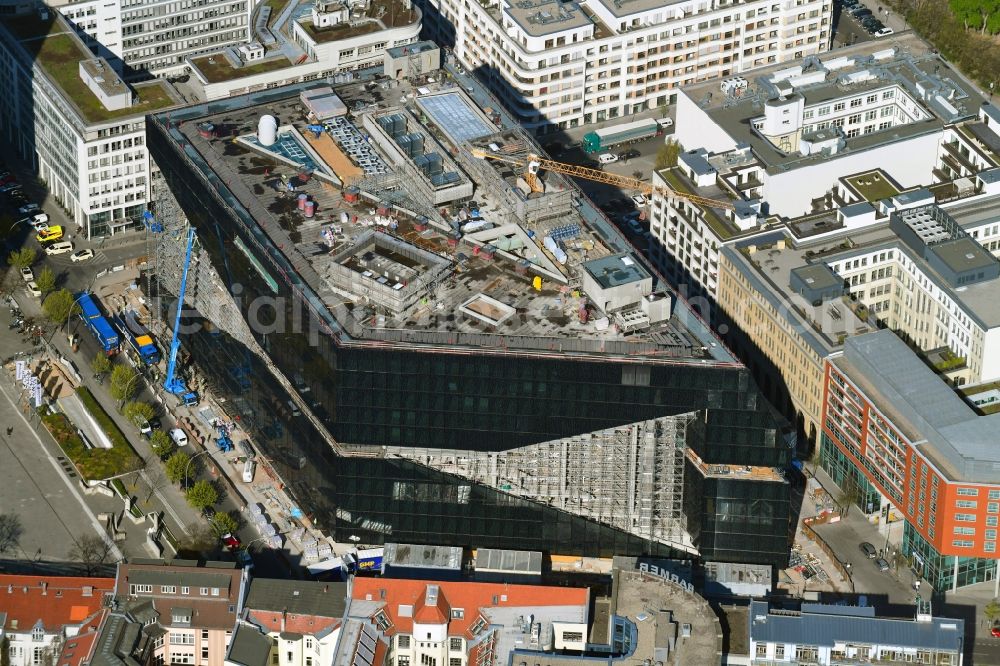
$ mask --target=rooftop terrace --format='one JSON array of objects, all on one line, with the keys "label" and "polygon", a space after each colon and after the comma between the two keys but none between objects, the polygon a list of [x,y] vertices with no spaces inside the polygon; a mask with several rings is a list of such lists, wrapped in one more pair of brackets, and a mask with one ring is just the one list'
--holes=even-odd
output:
[{"label": "rooftop terrace", "polygon": [[43,21],[34,15],[4,20],[2,24],[19,41],[30,57],[40,65],[52,82],[63,91],[65,98],[73,103],[84,121],[94,124],[132,116],[140,116],[178,104],[179,100],[174,99],[167,84],[159,80],[131,86],[135,94],[133,106],[118,110],[108,110],[80,78],[80,62],[93,59],[93,54],[86,48],[72,29],[56,12],[51,12],[52,18]]},{"label": "rooftop terrace", "polygon": [[290,67],[292,65],[284,55],[280,55],[258,62],[247,64],[241,67],[233,67],[228,59],[220,53],[212,55],[191,59],[191,62],[204,77],[208,83],[217,83],[254,75],[266,73]]},{"label": "rooftop terrace", "polygon": [[558,0],[504,0],[504,12],[510,16],[527,34],[538,37],[550,34],[583,27],[593,23],[577,2],[562,2]]},{"label": "rooftop terrace", "polygon": [[[289,195],[283,182],[296,178],[297,170],[243,144],[201,137],[197,126],[205,121],[232,129],[235,134],[253,133],[259,117],[268,112],[307,135],[296,88],[285,95],[270,93],[266,104],[221,110],[216,106],[186,108],[184,120],[170,129],[190,143],[278,247],[283,247],[307,284],[336,319],[348,344],[372,340],[402,344],[468,346],[500,351],[555,352],[639,357],[664,362],[699,362],[719,355],[674,317],[631,335],[622,334],[587,298],[580,288],[581,263],[612,254],[612,249],[573,207],[568,184],[561,176],[542,174],[544,192],[526,192],[517,188],[518,175],[506,165],[476,160],[461,150],[457,162],[475,185],[474,199],[430,220],[380,209],[377,200],[349,203],[331,186],[310,178]],[[381,155],[390,171],[358,181],[361,190],[386,182],[397,192],[414,178],[388,154]],[[364,115],[399,106],[398,91],[378,92],[376,104],[348,118],[357,128],[366,123]],[[357,101],[373,100],[371,91],[360,84],[348,84],[335,90],[349,108],[357,108]],[[476,140],[526,151],[530,138],[510,131]],[[306,194],[316,203],[317,215],[308,219],[296,209],[296,195]],[[455,148],[441,132],[435,135],[438,149],[450,155]],[[518,219],[512,209],[526,205],[528,219]]]},{"label": "rooftop terrace", "polygon": [[367,21],[354,16],[350,22],[328,27],[316,28],[309,17],[299,21],[299,26],[304,29],[308,36],[317,43],[326,43],[374,33],[385,29],[408,26],[419,20],[420,12],[404,0],[372,0],[366,14]]}]

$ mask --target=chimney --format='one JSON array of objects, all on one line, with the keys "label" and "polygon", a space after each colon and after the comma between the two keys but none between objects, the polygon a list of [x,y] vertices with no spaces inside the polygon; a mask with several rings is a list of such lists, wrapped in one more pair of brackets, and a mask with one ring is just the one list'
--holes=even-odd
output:
[{"label": "chimney", "polygon": [[85,585],[87,586],[84,586],[82,592],[82,596],[87,597],[89,597],[93,595],[93,590],[94,590],[93,586],[89,585]]},{"label": "chimney", "polygon": [[41,581],[40,584],[43,596],[47,596],[47,581]]}]

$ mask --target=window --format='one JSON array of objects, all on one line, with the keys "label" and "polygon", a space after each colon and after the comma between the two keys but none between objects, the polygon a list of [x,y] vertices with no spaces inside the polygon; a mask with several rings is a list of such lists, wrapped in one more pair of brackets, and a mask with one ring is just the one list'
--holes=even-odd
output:
[{"label": "window", "polygon": [[989,499],[992,500],[1000,500],[1000,489],[993,489],[989,490]]},{"label": "window", "polygon": [[759,657],[767,657],[767,644],[763,643],[757,643],[756,654]]},{"label": "window", "polygon": [[785,644],[777,644],[775,647],[775,659],[783,659],[785,654]]},{"label": "window", "polygon": [[194,645],[194,637],[193,633],[169,632],[169,641],[171,645]]},{"label": "window", "polygon": [[973,497],[978,496],[979,492],[978,488],[971,488],[961,487],[956,490],[958,496],[971,496]]},{"label": "window", "polygon": [[452,619],[464,619],[464,609],[460,608],[454,608],[451,612]]},{"label": "window", "polygon": [[973,548],[973,542],[969,540],[953,540],[952,544],[954,547],[967,548]]},{"label": "window", "polygon": [[883,117],[887,117],[893,115],[894,110],[892,106],[886,106],[881,109],[880,115]]},{"label": "window", "polygon": [[878,102],[878,98],[877,94],[873,94],[868,96],[867,95],[866,102],[870,104]]},{"label": "window", "polygon": [[562,635],[564,641],[569,642],[583,642],[583,636],[582,632],[572,631],[564,631]]},{"label": "window", "polygon": [[400,649],[410,649],[410,635],[400,634],[397,638],[397,647]]},{"label": "window", "polygon": [[181,586],[181,593],[182,595],[186,595],[190,594],[190,587],[188,586]]},{"label": "window", "polygon": [[968,527],[962,527],[956,526],[953,530],[953,534],[959,535],[970,536],[975,534],[975,529]]},{"label": "window", "polygon": [[449,666],[462,666],[462,658],[458,657],[453,657],[449,659]]},{"label": "window", "polygon": [[852,99],[850,102],[850,106],[851,108],[855,108],[860,107],[862,103],[862,99],[860,98],[855,98],[857,99]]},{"label": "window", "polygon": [[209,631],[205,629],[201,630],[201,640],[204,641],[208,641],[209,639]]},{"label": "window", "polygon": [[313,657],[311,656],[306,656],[305,661],[306,662],[305,666],[313,666]]},{"label": "window", "polygon": [[207,596],[208,594],[208,588],[206,587],[201,587],[198,593],[202,596]]},{"label": "window", "polygon": [[274,651],[271,656],[272,656],[271,662],[273,666],[278,666],[279,660],[279,653],[276,651]]},{"label": "window", "polygon": [[32,640],[36,642],[41,642],[44,638],[44,628],[41,626],[35,626],[32,631]]},{"label": "window", "polygon": [[482,631],[486,626],[486,621],[480,616],[473,625],[469,629],[471,635],[475,636],[482,632]]},{"label": "window", "polygon": [[175,609],[172,610],[172,622],[176,624],[189,624],[191,620],[190,610],[186,609]]},{"label": "window", "polygon": [[998,524],[998,516],[987,516],[986,521],[986,525],[992,527],[996,527]]},{"label": "window", "polygon": [[976,518],[974,514],[955,514],[955,520],[959,522],[975,522]]},{"label": "window", "polygon": [[212,587],[214,588],[211,588],[211,595],[214,596],[219,596],[220,592],[220,588],[216,587]]},{"label": "window", "polygon": [[882,100],[886,100],[894,98],[894,90],[887,90],[882,93]]},{"label": "window", "polygon": [[839,102],[834,104],[833,108],[834,112],[842,111],[846,108],[844,107],[846,106],[844,102]]},{"label": "window", "polygon": [[312,637],[306,637],[305,640],[305,648],[310,650],[313,649],[313,641]]},{"label": "window", "polygon": [[977,501],[969,500],[956,500],[956,508],[967,509],[973,509],[977,508]]},{"label": "window", "polygon": [[819,107],[818,111],[818,115],[820,116],[824,116],[829,114],[830,112],[830,107],[828,106],[822,106],[824,107]]},{"label": "window", "polygon": [[453,638],[448,639],[450,644],[449,649],[452,651],[462,651],[462,638]]},{"label": "window", "polygon": [[984,545],[984,550],[987,552],[994,552],[995,550],[995,541],[986,541]]},{"label": "window", "polygon": [[810,119],[814,117],[814,110],[809,109],[811,110],[808,110],[804,111],[803,115],[803,119]]},{"label": "window", "polygon": [[144,584],[134,584],[130,586],[130,594],[133,595],[145,593],[152,593],[152,585]]},{"label": "window", "polygon": [[36,666],[42,664],[44,656],[44,648],[40,646],[33,647],[33,659],[32,663]]},{"label": "window", "polygon": [[396,666],[410,666],[410,657],[407,655],[401,655],[396,658]]},{"label": "window", "polygon": [[170,585],[171,586],[165,585],[161,585],[160,588],[161,594],[176,594],[176,586]]},{"label": "window", "polygon": [[848,122],[850,124],[858,124],[861,122],[861,118],[862,118],[861,114],[855,114],[850,116],[849,115]]}]

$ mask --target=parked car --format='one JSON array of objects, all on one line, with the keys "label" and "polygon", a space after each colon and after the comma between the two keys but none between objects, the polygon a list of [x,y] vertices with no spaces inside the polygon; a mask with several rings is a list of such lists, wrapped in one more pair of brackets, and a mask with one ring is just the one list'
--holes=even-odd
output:
[{"label": "parked car", "polygon": [[33,281],[34,277],[32,269],[29,267],[25,267],[20,269],[20,273],[24,281],[29,283]]},{"label": "parked car", "polygon": [[878,37],[882,37],[890,35],[894,33],[893,29],[889,27],[884,26],[877,30],[874,34]]},{"label": "parked car", "polygon": [[618,156],[611,153],[604,153],[599,155],[598,160],[601,165],[610,164],[618,161]]},{"label": "parked car", "polygon": [[876,558],[878,553],[876,548],[872,544],[868,542],[862,542],[859,547],[862,552],[864,553],[867,558],[872,559]]},{"label": "parked car", "polygon": [[184,430],[179,428],[175,428],[169,431],[170,436],[173,441],[178,447],[182,447],[188,445],[188,439],[187,435]]},{"label": "parked car", "polygon": [[0,192],[8,192],[16,190],[22,187],[20,183],[15,180],[6,183],[0,187]]},{"label": "parked car", "polygon": [[628,227],[631,232],[640,236],[643,232],[643,228],[640,222],[636,218],[628,221]]},{"label": "parked car", "polygon": [[48,243],[60,240],[63,236],[63,230],[61,226],[54,226],[50,227],[47,227],[36,235],[36,239],[41,243]]},{"label": "parked car", "polygon": [[45,253],[51,256],[54,255],[62,254],[73,251],[73,244],[69,241],[60,241],[51,244],[45,247]]},{"label": "parked car", "polygon": [[237,551],[241,546],[241,542],[237,535],[230,533],[225,533],[220,539],[223,545],[231,551]]},{"label": "parked car", "polygon": [[1000,638],[1000,627],[995,626],[991,628],[991,636],[994,637]]},{"label": "parked car", "polygon": [[71,262],[81,262],[90,259],[94,256],[94,251],[91,249],[84,249],[74,252],[71,256]]},{"label": "parked car", "polygon": [[618,158],[622,160],[633,159],[641,156],[640,150],[634,149],[629,149],[618,154]]},{"label": "parked car", "polygon": [[18,210],[19,213],[25,215],[31,214],[40,211],[39,205],[35,203],[30,203],[20,207]]},{"label": "parked car", "polygon": [[143,418],[138,418],[136,422],[136,426],[138,427],[140,434],[147,438],[151,437],[153,429],[149,421]]},{"label": "parked car", "polygon": [[880,21],[876,17],[872,16],[868,16],[864,18],[860,22],[863,27],[867,28],[872,25],[879,23],[880,25]]},{"label": "parked car", "polygon": [[872,16],[874,14],[870,9],[864,8],[852,13],[855,19],[859,22],[868,16]]},{"label": "parked car", "polygon": [[645,206],[647,203],[647,199],[644,195],[640,194],[640,195],[631,196],[631,200],[638,206]]},{"label": "parked car", "polygon": [[36,282],[30,280],[27,284],[27,289],[29,293],[33,296],[38,297],[42,297],[42,292],[37,286]]},{"label": "parked car", "polygon": [[45,213],[37,213],[30,217],[33,226],[44,224],[47,228],[50,217]]},{"label": "parked car", "polygon": [[875,561],[875,565],[879,571],[884,572],[889,570],[889,565],[888,561],[883,558],[877,558]]}]

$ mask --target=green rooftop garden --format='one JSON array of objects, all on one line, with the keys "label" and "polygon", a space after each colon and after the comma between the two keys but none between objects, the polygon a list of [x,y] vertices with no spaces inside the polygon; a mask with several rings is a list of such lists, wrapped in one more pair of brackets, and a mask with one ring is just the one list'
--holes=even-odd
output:
[{"label": "green rooftop garden", "polygon": [[[695,204],[702,211],[705,221],[722,240],[732,237],[735,233],[734,229],[711,208],[701,204]],[[678,171],[675,166],[658,172],[666,180],[669,187],[679,193],[697,195]]]},{"label": "green rooftop garden", "polygon": [[140,459],[117,426],[85,387],[79,387],[76,395],[95,419],[112,443],[112,448],[88,448],[69,419],[62,413],[50,413],[44,407],[41,411],[41,417],[44,424],[65,454],[74,464],[85,481],[93,481],[111,479],[137,469]]},{"label": "green rooftop garden", "polygon": [[236,68],[232,67],[228,59],[222,53],[212,56],[206,56],[190,60],[192,64],[200,71],[209,83],[217,83],[274,71],[289,67],[290,63],[286,57],[281,56]]},{"label": "green rooftop garden", "polygon": [[376,21],[371,21],[355,26],[348,24],[341,24],[329,27],[317,28],[307,19],[300,24],[306,31],[309,36],[318,43],[323,43],[341,40],[353,37],[374,33],[382,30],[382,26]]},{"label": "green rooftop garden", "polygon": [[888,180],[888,176],[879,170],[847,178],[847,182],[868,202],[874,202],[895,196],[901,192]]},{"label": "green rooftop garden", "polygon": [[33,16],[5,21],[7,28],[20,38],[22,45],[28,53],[44,70],[55,85],[62,89],[66,97],[74,102],[85,120],[95,123],[152,112],[177,103],[170,95],[162,82],[157,81],[133,87],[137,98],[131,107],[113,111],[107,110],[96,96],[79,77],[79,61],[96,57],[86,49],[71,30],[56,20],[43,21]]}]

